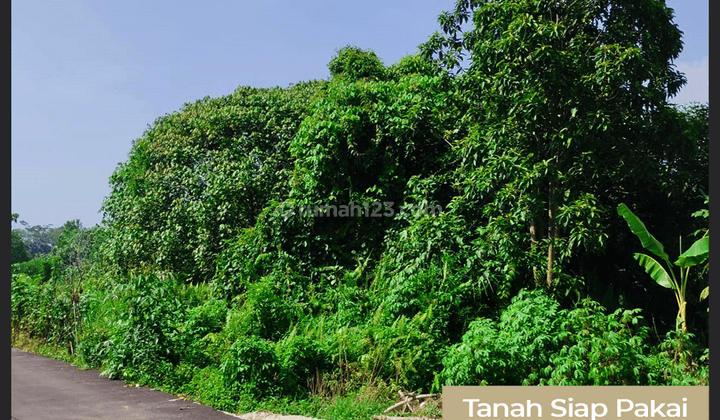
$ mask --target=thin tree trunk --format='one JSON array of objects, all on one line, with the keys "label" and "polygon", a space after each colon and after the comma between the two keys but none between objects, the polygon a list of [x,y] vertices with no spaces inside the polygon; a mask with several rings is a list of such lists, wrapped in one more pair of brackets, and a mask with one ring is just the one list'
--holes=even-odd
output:
[{"label": "thin tree trunk", "polygon": [[[543,214],[533,213],[534,215],[532,219],[530,228],[531,246],[531,252],[535,253],[540,245],[544,236],[544,225]],[[533,264],[533,277],[536,285],[540,285],[542,278],[542,273],[538,266]],[[542,193],[540,185],[536,186],[536,197],[540,197]]]},{"label": "thin tree trunk", "polygon": [[548,201],[548,234],[549,242],[547,268],[547,287],[551,289],[553,282],[553,271],[555,259],[555,249],[554,244],[557,234],[556,218],[557,208],[557,204],[555,200],[555,177],[553,173],[549,182]]},{"label": "thin tree trunk", "polygon": [[[540,216],[535,216],[537,217],[533,217],[532,223],[530,227],[531,243],[531,251],[536,252],[538,247],[541,242],[543,235],[543,224]],[[533,277],[536,284],[540,284],[542,277],[542,273],[538,266],[533,265]]]},{"label": "thin tree trunk", "polygon": [[[536,229],[537,219],[534,216],[530,227],[531,245],[531,252],[533,252],[537,246],[537,233]],[[539,274],[537,266],[533,265],[533,277],[536,284],[538,283],[539,278]]]}]

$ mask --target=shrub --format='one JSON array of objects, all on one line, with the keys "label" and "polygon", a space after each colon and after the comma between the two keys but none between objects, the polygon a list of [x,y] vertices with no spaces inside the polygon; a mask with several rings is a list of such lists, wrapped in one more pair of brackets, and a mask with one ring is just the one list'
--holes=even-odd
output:
[{"label": "shrub", "polygon": [[290,291],[279,286],[273,275],[248,286],[248,290],[242,295],[237,297],[236,301],[240,303],[238,309],[232,310],[228,317],[229,332],[236,337],[250,335],[273,341],[278,339],[287,333],[291,325],[298,317],[292,301],[287,295]]},{"label": "shrub", "polygon": [[699,348],[695,343],[695,336],[691,333],[683,333],[679,331],[669,331],[664,340],[657,346],[657,351],[650,360],[650,385],[693,386],[709,386],[709,348]]},{"label": "shrub", "polygon": [[187,312],[187,318],[183,324],[179,326],[180,339],[183,344],[181,355],[183,362],[200,367],[204,367],[211,363],[212,356],[208,353],[208,342],[211,341],[208,337],[220,333],[225,325],[228,312],[227,305],[225,301],[212,299],[195,307],[189,308]]},{"label": "shrub", "polygon": [[12,265],[12,274],[24,274],[30,277],[37,278],[44,282],[48,281],[59,272],[62,262],[60,258],[56,256],[45,255],[36,257],[27,261],[15,264]]},{"label": "shrub", "polygon": [[254,398],[258,400],[271,395],[280,390],[276,379],[280,371],[280,366],[272,344],[268,341],[254,337],[241,337],[229,348],[219,368],[227,388],[233,396]]},{"label": "shrub", "polygon": [[550,353],[556,348],[550,335],[556,330],[559,323],[558,312],[558,303],[540,291],[529,292],[521,291],[501,313],[499,322],[486,318],[481,318],[472,322],[463,337],[462,342],[451,347],[443,360],[444,367],[442,374],[446,385],[476,385],[481,384],[504,385],[520,385],[532,371],[547,365]]},{"label": "shrub", "polygon": [[237,401],[230,392],[222,372],[216,366],[210,366],[196,370],[191,380],[182,387],[182,391],[187,394],[192,396],[199,401],[203,403],[222,410],[233,412],[237,410]]},{"label": "shrub", "polygon": [[[596,302],[586,299],[571,311],[563,311],[562,321],[555,339],[563,346],[551,357],[549,366],[541,373],[530,375],[531,380],[538,380],[541,384],[554,385],[641,385],[647,383],[648,361],[646,354],[650,350],[647,345],[647,327],[638,324],[642,317],[638,315],[639,309],[628,310],[620,309],[609,315],[604,315],[604,308]],[[547,376],[549,372],[549,378],[544,379],[543,374]]]},{"label": "shrub", "polygon": [[418,391],[429,386],[432,381],[434,371],[439,370],[442,351],[432,333],[428,333],[427,329],[432,329],[429,321],[433,320],[432,307],[425,312],[417,315],[411,319],[400,317],[390,325],[368,326],[367,331],[371,348],[360,359],[360,367],[367,372],[372,372],[374,379],[389,380],[394,387]]},{"label": "shrub", "polygon": [[118,315],[118,327],[106,343],[107,350],[103,374],[113,377],[121,377],[131,380],[136,380],[146,376],[152,376],[165,362],[178,363],[182,349],[177,328],[183,321],[185,314],[175,293],[174,282],[169,280],[161,280],[151,275],[139,275],[125,284],[118,284],[113,292],[121,301],[121,309]]},{"label": "shrub", "polygon": [[306,395],[310,391],[315,388],[316,381],[325,373],[329,373],[332,368],[332,360],[326,349],[316,340],[292,334],[277,343],[276,350],[278,359],[281,366],[281,376],[283,384],[284,394],[298,396]]},{"label": "shrub", "polygon": [[198,306],[188,309],[187,318],[182,327],[183,333],[198,338],[202,338],[211,333],[217,333],[221,331],[225,323],[228,311],[227,305],[224,301],[218,300],[210,300]]},{"label": "shrub", "polygon": [[103,280],[93,279],[83,283],[83,292],[80,296],[78,307],[82,320],[79,327],[76,348],[77,355],[82,363],[91,368],[101,368],[105,354],[109,348],[110,339],[119,327],[116,316],[125,308],[120,300],[110,298],[115,288],[106,284]]},{"label": "shrub", "polygon": [[77,312],[74,308],[70,299],[70,293],[64,285],[53,282],[43,282],[42,277],[32,278],[25,274],[14,274],[11,278],[11,320],[12,326],[16,331],[25,330],[31,338],[39,338],[45,343],[66,345],[74,340]]},{"label": "shrub", "polygon": [[446,385],[622,385],[647,383],[647,357],[643,354],[646,349],[647,327],[639,326],[638,310],[619,310],[609,315],[604,315],[604,307],[586,298],[573,310],[558,309],[560,304],[540,290],[530,291],[522,290],[512,301],[510,305],[501,312],[499,322],[484,318],[472,322],[461,343],[451,346],[443,360],[444,368],[439,378]]}]

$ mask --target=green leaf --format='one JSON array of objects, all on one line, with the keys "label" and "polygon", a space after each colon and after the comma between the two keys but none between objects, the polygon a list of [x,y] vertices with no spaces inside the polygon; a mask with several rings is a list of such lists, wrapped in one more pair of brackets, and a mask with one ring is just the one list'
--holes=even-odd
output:
[{"label": "green leaf", "polygon": [[663,267],[653,258],[645,254],[635,253],[634,257],[638,262],[652,278],[654,280],[660,285],[666,288],[675,289],[675,287],[671,278]]},{"label": "green leaf", "polygon": [[706,299],[709,295],[709,286],[708,286],[704,289],[703,289],[700,295],[700,300],[702,300]]},{"label": "green leaf", "polygon": [[631,230],[640,240],[644,248],[667,262],[669,259],[668,254],[665,253],[663,245],[649,233],[643,222],[622,202],[618,207],[617,211],[626,221]]},{"label": "green leaf", "polygon": [[705,236],[697,240],[689,249],[682,253],[674,264],[684,268],[694,266],[705,262],[709,256],[709,236]]}]

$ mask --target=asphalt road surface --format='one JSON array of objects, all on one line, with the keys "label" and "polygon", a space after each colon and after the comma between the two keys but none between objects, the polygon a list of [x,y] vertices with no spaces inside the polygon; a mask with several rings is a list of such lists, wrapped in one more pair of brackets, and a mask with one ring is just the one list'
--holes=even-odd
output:
[{"label": "asphalt road surface", "polygon": [[121,381],[100,377],[97,370],[80,370],[67,363],[11,348],[11,415],[13,420],[62,420],[66,419],[95,420],[156,419],[237,420],[238,416],[231,415],[191,401],[182,400],[173,395],[142,387],[128,387]]}]

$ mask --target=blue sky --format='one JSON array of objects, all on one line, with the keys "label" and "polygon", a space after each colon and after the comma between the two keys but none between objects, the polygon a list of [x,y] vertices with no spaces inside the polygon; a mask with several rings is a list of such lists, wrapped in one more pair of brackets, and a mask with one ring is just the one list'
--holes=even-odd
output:
[{"label": "blue sky", "polygon": [[[438,28],[437,15],[455,5],[453,0],[369,0],[357,2],[301,0],[208,1],[136,1],[110,2],[106,0],[15,0],[11,7],[12,99],[11,124],[11,208],[27,223],[60,226],[67,220],[80,219],[87,228],[101,221],[99,210],[104,197],[110,193],[108,180],[118,163],[126,160],[132,143],[157,118],[205,96],[216,97],[229,94],[242,84],[261,87],[286,86],[297,81],[329,78],[327,64],[338,48],[348,44],[373,49],[388,66],[414,51]],[[685,49],[676,64],[690,81],[673,103],[708,102],[708,1],[674,0],[666,2],[676,11],[676,22],[684,33]]]}]

